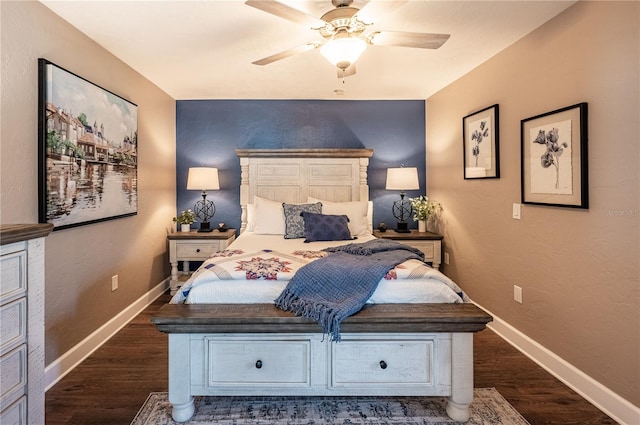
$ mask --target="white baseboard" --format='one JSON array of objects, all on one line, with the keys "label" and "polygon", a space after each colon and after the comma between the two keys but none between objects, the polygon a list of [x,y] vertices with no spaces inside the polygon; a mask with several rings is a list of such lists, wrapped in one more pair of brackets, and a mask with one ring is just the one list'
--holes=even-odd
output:
[{"label": "white baseboard", "polygon": [[493,316],[493,321],[488,327],[517,349],[602,411],[621,424],[630,425],[640,425],[640,408],[615,393],[571,364],[484,308],[478,305]]},{"label": "white baseboard", "polygon": [[160,296],[169,288],[169,277],[159,284],[122,311],[108,322],[99,328],[86,338],[45,367],[45,391],[47,391],[115,334]]}]

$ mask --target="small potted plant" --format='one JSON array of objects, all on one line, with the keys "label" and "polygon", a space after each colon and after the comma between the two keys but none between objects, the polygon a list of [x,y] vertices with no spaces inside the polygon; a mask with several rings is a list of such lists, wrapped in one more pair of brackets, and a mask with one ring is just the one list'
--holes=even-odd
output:
[{"label": "small potted plant", "polygon": [[173,218],[173,222],[180,226],[180,230],[183,232],[190,232],[190,225],[196,221],[196,216],[194,212],[190,209],[187,210],[183,210],[178,216]]},{"label": "small potted plant", "polygon": [[426,231],[426,225],[428,221],[440,213],[443,209],[441,204],[422,195],[418,197],[409,199],[413,210],[413,217],[414,221],[418,221],[418,229],[421,233]]}]

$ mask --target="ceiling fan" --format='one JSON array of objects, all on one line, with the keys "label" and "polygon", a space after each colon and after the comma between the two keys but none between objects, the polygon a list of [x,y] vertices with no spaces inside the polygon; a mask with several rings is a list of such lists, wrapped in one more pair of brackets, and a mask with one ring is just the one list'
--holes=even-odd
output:
[{"label": "ceiling fan", "polygon": [[299,10],[275,0],[247,0],[245,4],[274,15],[294,22],[303,24],[316,31],[322,36],[322,40],[309,42],[258,60],[251,63],[258,65],[266,65],[296,54],[319,48],[322,55],[338,68],[338,77],[342,78],[355,74],[355,62],[369,45],[405,47],[428,49],[436,49],[443,45],[449,38],[450,34],[439,34],[384,31],[366,31],[374,22],[368,20],[368,16],[379,16],[392,11],[407,1],[370,0],[362,9],[351,7],[353,0],[331,0],[332,5],[336,7],[318,18],[309,15]]}]

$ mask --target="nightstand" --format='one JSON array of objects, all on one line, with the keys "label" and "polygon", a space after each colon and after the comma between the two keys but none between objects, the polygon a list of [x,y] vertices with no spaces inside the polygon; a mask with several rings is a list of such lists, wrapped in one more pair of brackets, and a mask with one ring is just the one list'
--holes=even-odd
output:
[{"label": "nightstand", "polygon": [[216,230],[209,232],[198,232],[195,230],[188,232],[175,232],[168,235],[169,245],[169,258],[171,266],[171,278],[170,283],[171,295],[175,294],[182,283],[179,275],[178,264],[181,260],[183,263],[183,275],[189,275],[189,261],[203,261],[210,257],[213,253],[224,250],[235,240],[236,229],[229,229],[225,232],[220,232]]},{"label": "nightstand", "polygon": [[443,236],[429,232],[419,232],[416,230],[411,230],[410,233],[399,233],[392,230],[388,230],[385,232],[376,231],[372,234],[376,237],[381,238],[395,240],[418,249],[424,253],[425,257],[425,262],[430,262],[435,269],[439,269],[441,263],[442,249],[442,244]]}]

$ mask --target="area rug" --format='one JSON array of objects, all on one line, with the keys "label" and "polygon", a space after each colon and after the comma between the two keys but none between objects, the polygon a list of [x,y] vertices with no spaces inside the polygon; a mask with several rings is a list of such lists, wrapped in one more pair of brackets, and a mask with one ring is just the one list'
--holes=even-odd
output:
[{"label": "area rug", "polygon": [[[196,425],[222,424],[226,425],[393,425],[453,424],[457,423],[448,417],[445,410],[445,399],[441,397],[267,397],[239,397],[235,396],[221,397],[195,397],[195,413],[191,420],[183,424]],[[471,417],[467,425],[528,425],[527,421],[493,388],[474,389],[474,399],[471,405]],[[166,392],[150,393],[150,395],[130,425],[171,425],[178,424],[171,419],[171,406]]]}]

